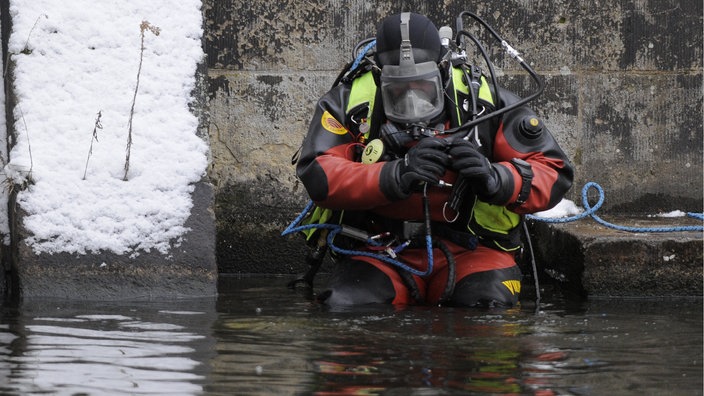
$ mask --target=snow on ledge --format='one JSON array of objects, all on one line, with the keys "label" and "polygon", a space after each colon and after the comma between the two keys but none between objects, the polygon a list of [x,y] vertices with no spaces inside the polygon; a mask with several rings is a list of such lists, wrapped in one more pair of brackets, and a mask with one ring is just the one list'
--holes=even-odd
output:
[{"label": "snow on ledge", "polygon": [[[19,192],[16,203],[26,212],[23,225],[30,234],[26,241],[36,253],[83,253],[106,251],[122,254],[137,254],[154,249],[165,254],[187,230],[184,225],[193,205],[190,194],[206,172],[208,144],[196,135],[198,120],[189,110],[197,66],[203,59],[201,2],[194,0],[159,0],[119,2],[27,0],[12,0],[10,9],[14,23],[8,49],[14,62],[14,91],[18,100],[14,115],[17,137],[6,171],[31,179],[28,188]],[[132,113],[132,141],[127,181],[123,180],[127,152],[128,128]],[[141,55],[142,60],[138,92],[134,97]],[[146,21],[159,32],[139,28]],[[144,51],[140,48],[143,35]]]}]

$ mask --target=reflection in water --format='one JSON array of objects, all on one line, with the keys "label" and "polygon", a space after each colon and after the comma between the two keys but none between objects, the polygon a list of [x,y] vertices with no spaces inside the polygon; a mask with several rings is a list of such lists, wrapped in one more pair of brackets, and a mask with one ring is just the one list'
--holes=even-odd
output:
[{"label": "reflection in water", "polygon": [[222,285],[217,301],[118,304],[24,303],[19,310],[4,309],[0,325],[0,394],[23,395],[27,394],[294,395],[345,395],[364,394],[403,395],[451,394],[492,395],[640,395],[645,394],[696,395],[702,392],[702,301],[593,300],[586,303],[568,304],[560,299],[548,300],[538,312],[526,304],[521,309],[489,311],[451,308],[374,306],[331,311],[285,288],[284,279],[234,278]]},{"label": "reflection in water", "polygon": [[[533,346],[519,338],[529,330],[514,310],[499,314],[484,314],[465,310],[409,308],[386,316],[367,317],[364,324],[357,319],[341,320],[341,327],[355,329],[355,334],[327,339],[332,348],[323,358],[324,364],[320,371],[321,383],[320,394],[342,394],[376,392],[386,389],[402,390],[410,394],[424,390],[437,389],[497,394],[518,394],[524,390],[521,363],[531,356]],[[368,377],[359,377],[358,372],[364,373]]]},{"label": "reflection in water", "polygon": [[[539,312],[525,303],[522,309],[495,311],[424,307],[357,307],[346,310],[331,311],[269,285],[256,287],[251,279],[232,281],[218,301],[216,366],[209,382],[212,390],[238,389],[245,394],[309,394],[322,395],[379,394],[582,395],[701,394],[702,305],[699,299],[692,301],[594,301],[587,303],[571,303],[559,300],[541,305]],[[660,346],[652,350],[649,342],[639,346],[650,337],[661,340]],[[670,340],[670,334],[679,334],[676,340]]]},{"label": "reflection in water", "polygon": [[[201,321],[211,316],[204,311],[177,311],[123,307],[101,307],[88,305],[83,309],[73,304],[57,303],[53,312],[48,312],[47,307],[34,307],[27,305],[28,310],[39,308],[40,315],[32,317],[20,316],[20,320],[1,329],[0,340],[3,344],[1,367],[4,376],[0,390],[10,394],[109,394],[113,393],[193,395],[202,393],[206,371],[202,361],[195,360],[197,346],[210,342],[201,331],[194,332],[181,322]],[[111,314],[115,310],[122,314]]]}]

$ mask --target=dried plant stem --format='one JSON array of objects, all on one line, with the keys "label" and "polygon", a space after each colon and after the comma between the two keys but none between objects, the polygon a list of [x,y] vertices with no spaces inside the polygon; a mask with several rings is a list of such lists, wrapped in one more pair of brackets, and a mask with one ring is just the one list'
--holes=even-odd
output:
[{"label": "dried plant stem", "polygon": [[[29,41],[31,36],[39,21],[42,16],[48,20],[48,15],[44,14],[40,14],[35,21],[33,25],[28,34],[27,39],[23,48],[20,52],[25,53],[31,52],[29,49]],[[3,77],[7,77],[8,68],[10,63],[9,61],[11,53],[9,50],[6,55],[6,59],[5,66],[3,70]]]},{"label": "dried plant stem", "polygon": [[126,149],[126,158],[124,168],[124,174],[123,181],[128,181],[128,174],[130,163],[130,158],[132,142],[132,128],[135,104],[138,91],[143,60],[144,48],[145,50],[144,43],[145,31],[147,30],[151,31],[154,35],[158,36],[160,32],[160,28],[153,26],[147,21],[143,21],[140,25],[141,35],[141,42],[140,57],[135,87],[130,112],[128,123],[128,133]]},{"label": "dried plant stem", "polygon": [[[29,158],[30,158],[30,169],[27,177],[31,179],[31,174],[33,163],[31,148],[29,137],[29,133],[21,106],[17,102],[17,107],[20,113],[21,118],[24,126],[27,137]],[[22,53],[29,51],[29,43],[32,33],[38,24],[41,17],[48,18],[47,14],[40,14],[36,19],[32,27],[29,32],[24,46],[21,52]],[[8,67],[10,63],[9,61],[11,53],[8,51],[6,55],[6,60],[5,65],[3,71],[3,77],[7,78]],[[4,167],[9,159],[9,151],[5,156],[0,156],[0,161]]]},{"label": "dried plant stem", "polygon": [[101,122],[100,122],[102,114],[102,109],[97,114],[95,122],[90,145],[87,158],[84,172],[83,179],[84,181],[86,178],[89,160],[92,154],[93,142],[98,140],[97,130],[102,128]]}]

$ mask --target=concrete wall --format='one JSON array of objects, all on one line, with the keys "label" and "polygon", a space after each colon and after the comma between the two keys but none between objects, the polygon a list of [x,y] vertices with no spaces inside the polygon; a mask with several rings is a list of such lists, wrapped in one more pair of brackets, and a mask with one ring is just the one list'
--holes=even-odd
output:
[{"label": "concrete wall", "polygon": [[[361,39],[374,35],[376,23],[388,13],[409,10],[426,14],[439,25],[453,25],[459,11],[473,11],[486,19],[518,50],[546,80],[547,90],[533,105],[576,165],[575,185],[569,197],[581,205],[580,190],[587,181],[599,182],[606,191],[605,211],[615,213],[650,213],[674,210],[702,211],[702,2],[698,0],[532,1],[408,1],[314,0],[310,1],[204,0],[204,8],[209,87],[209,130],[213,159],[209,174],[215,189],[218,264],[221,272],[298,272],[302,267],[303,248],[298,238],[281,238],[280,233],[309,200],[295,177],[290,159],[304,137],[315,100],[329,88],[340,68],[351,59],[353,46]],[[533,87],[522,72],[499,52],[494,51],[501,83],[523,95]]]}]

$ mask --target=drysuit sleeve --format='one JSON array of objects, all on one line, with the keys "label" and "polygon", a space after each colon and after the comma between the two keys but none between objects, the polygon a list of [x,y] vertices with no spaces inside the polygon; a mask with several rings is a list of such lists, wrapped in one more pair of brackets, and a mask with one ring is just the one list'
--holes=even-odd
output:
[{"label": "drysuit sleeve", "polygon": [[355,160],[355,156],[362,144],[359,136],[354,134],[346,123],[345,109],[349,95],[349,85],[339,85],[331,90],[318,101],[301,149],[301,154],[296,166],[297,177],[301,180],[311,199],[319,206],[332,209],[365,210],[389,204],[393,195],[382,187],[382,180],[392,180],[395,176],[395,164],[390,162],[380,162],[372,164],[363,164]]},{"label": "drysuit sleeve", "polygon": [[[522,106],[505,113],[495,137],[493,149],[493,161],[502,167],[502,179],[508,179],[502,186],[504,200],[501,204],[520,214],[534,213],[552,208],[563,198],[573,183],[573,166],[548,129],[532,110]],[[515,160],[519,159],[527,162],[533,175],[530,181],[525,181]],[[518,101],[518,97],[506,90],[502,90],[501,97],[505,105]],[[527,197],[520,193],[525,183],[530,183]]]}]

